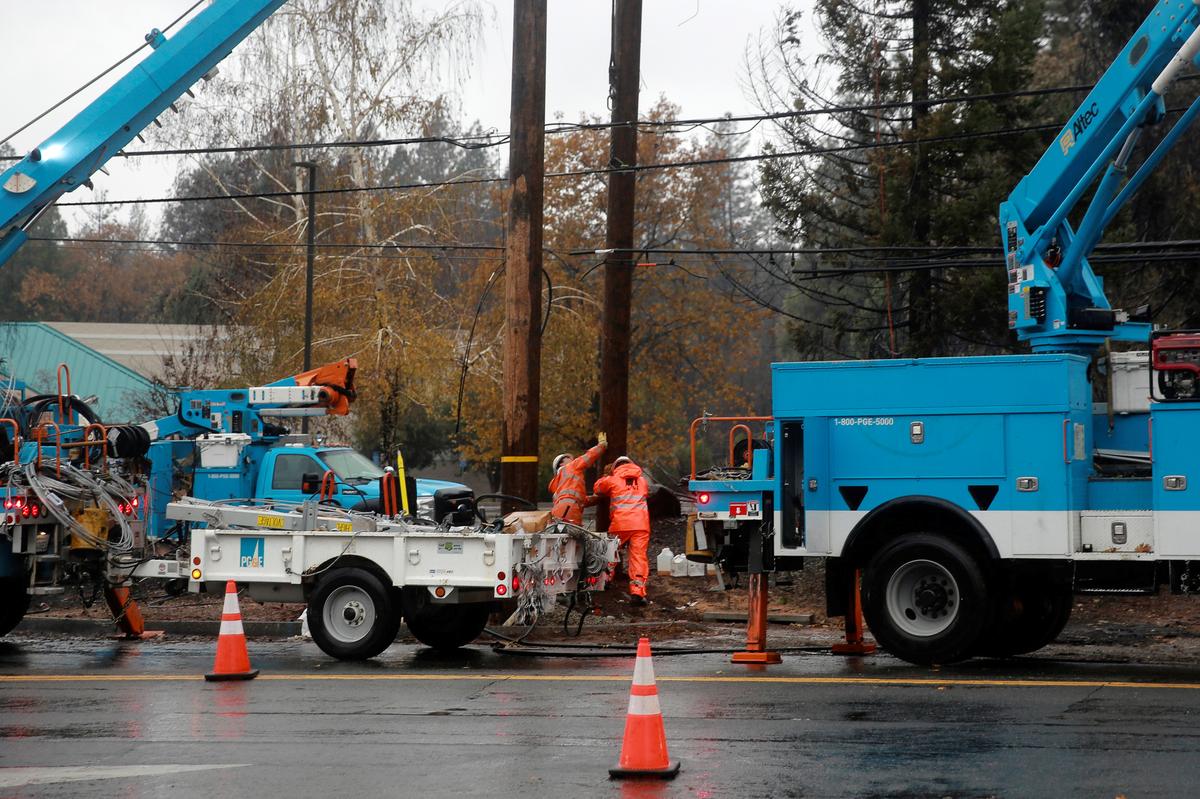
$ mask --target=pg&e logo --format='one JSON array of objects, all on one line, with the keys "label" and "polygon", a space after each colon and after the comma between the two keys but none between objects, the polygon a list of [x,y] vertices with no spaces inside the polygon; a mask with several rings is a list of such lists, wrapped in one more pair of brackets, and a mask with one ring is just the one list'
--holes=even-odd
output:
[{"label": "pg&e logo", "polygon": [[239,565],[243,568],[265,568],[265,539],[261,537],[242,537],[240,541],[240,554]]}]

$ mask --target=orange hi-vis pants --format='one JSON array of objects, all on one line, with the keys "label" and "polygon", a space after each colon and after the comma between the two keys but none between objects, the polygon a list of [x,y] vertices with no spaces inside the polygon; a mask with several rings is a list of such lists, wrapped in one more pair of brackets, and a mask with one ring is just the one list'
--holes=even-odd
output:
[{"label": "orange hi-vis pants", "polygon": [[610,529],[610,534],[617,536],[622,546],[628,546],[627,565],[627,571],[630,581],[630,591],[632,595],[646,596],[646,589],[649,576],[648,547],[651,533],[647,530],[618,531]]}]

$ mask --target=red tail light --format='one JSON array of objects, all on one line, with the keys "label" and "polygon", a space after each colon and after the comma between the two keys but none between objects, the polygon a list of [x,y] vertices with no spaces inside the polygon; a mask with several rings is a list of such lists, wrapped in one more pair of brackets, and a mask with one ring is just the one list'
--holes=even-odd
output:
[{"label": "red tail light", "polygon": [[698,504],[704,505],[709,503],[711,499],[710,493],[703,492],[697,495],[697,500]]},{"label": "red tail light", "polygon": [[514,574],[512,578],[512,590],[515,592],[520,590],[521,582],[519,576]]},{"label": "red tail light", "polygon": [[507,585],[501,584],[496,587],[495,591],[498,596],[502,596],[506,595],[507,591]]}]

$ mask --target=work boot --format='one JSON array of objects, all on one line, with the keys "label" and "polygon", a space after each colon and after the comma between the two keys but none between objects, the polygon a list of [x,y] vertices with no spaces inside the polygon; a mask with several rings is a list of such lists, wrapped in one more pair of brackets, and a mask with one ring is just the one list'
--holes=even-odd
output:
[{"label": "work boot", "polygon": [[630,598],[631,604],[636,607],[645,607],[648,603],[647,598],[643,595],[634,594]]}]

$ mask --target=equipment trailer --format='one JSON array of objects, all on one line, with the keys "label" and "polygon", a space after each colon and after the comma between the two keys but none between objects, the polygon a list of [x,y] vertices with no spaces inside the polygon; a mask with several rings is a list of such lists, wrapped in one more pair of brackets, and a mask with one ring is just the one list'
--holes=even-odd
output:
[{"label": "equipment trailer", "polygon": [[[874,636],[887,651],[915,663],[942,663],[976,655],[1007,656],[1033,651],[1055,639],[1069,618],[1073,592],[1153,593],[1166,584],[1173,592],[1197,593],[1200,582],[1200,335],[1193,331],[1153,331],[1145,308],[1132,314],[1112,308],[1087,260],[1107,225],[1200,113],[1196,99],[1130,177],[1128,167],[1142,129],[1165,118],[1164,94],[1200,49],[1200,5],[1190,0],[1161,0],[1035,166],[1000,207],[999,218],[1007,271],[1009,325],[1033,352],[1023,355],[773,365],[773,417],[744,422],[748,456],[707,474],[691,474],[698,516],[692,531],[691,557],[717,560],[727,571],[749,571],[758,607],[765,613],[764,573],[824,558],[829,615],[852,615],[860,578],[863,611]],[[1094,186],[1089,204],[1074,227],[1068,217]],[[1113,342],[1132,342],[1136,351],[1113,352]]]},{"label": "equipment trailer", "polygon": [[472,527],[426,524],[345,511],[311,501],[295,506],[228,504],[185,500],[167,505],[166,516],[190,526],[190,546],[183,558],[144,562],[132,576],[185,576],[191,591],[218,590],[231,579],[259,601],[308,602],[308,623],[315,642],[330,656],[353,661],[373,657],[393,643],[402,618],[415,638],[434,649],[455,649],[473,641],[482,631],[490,614],[497,610],[514,611],[530,624],[560,596],[604,589],[610,563],[617,560],[617,540],[564,523],[555,523],[543,531],[523,532],[518,522],[497,521]]}]

